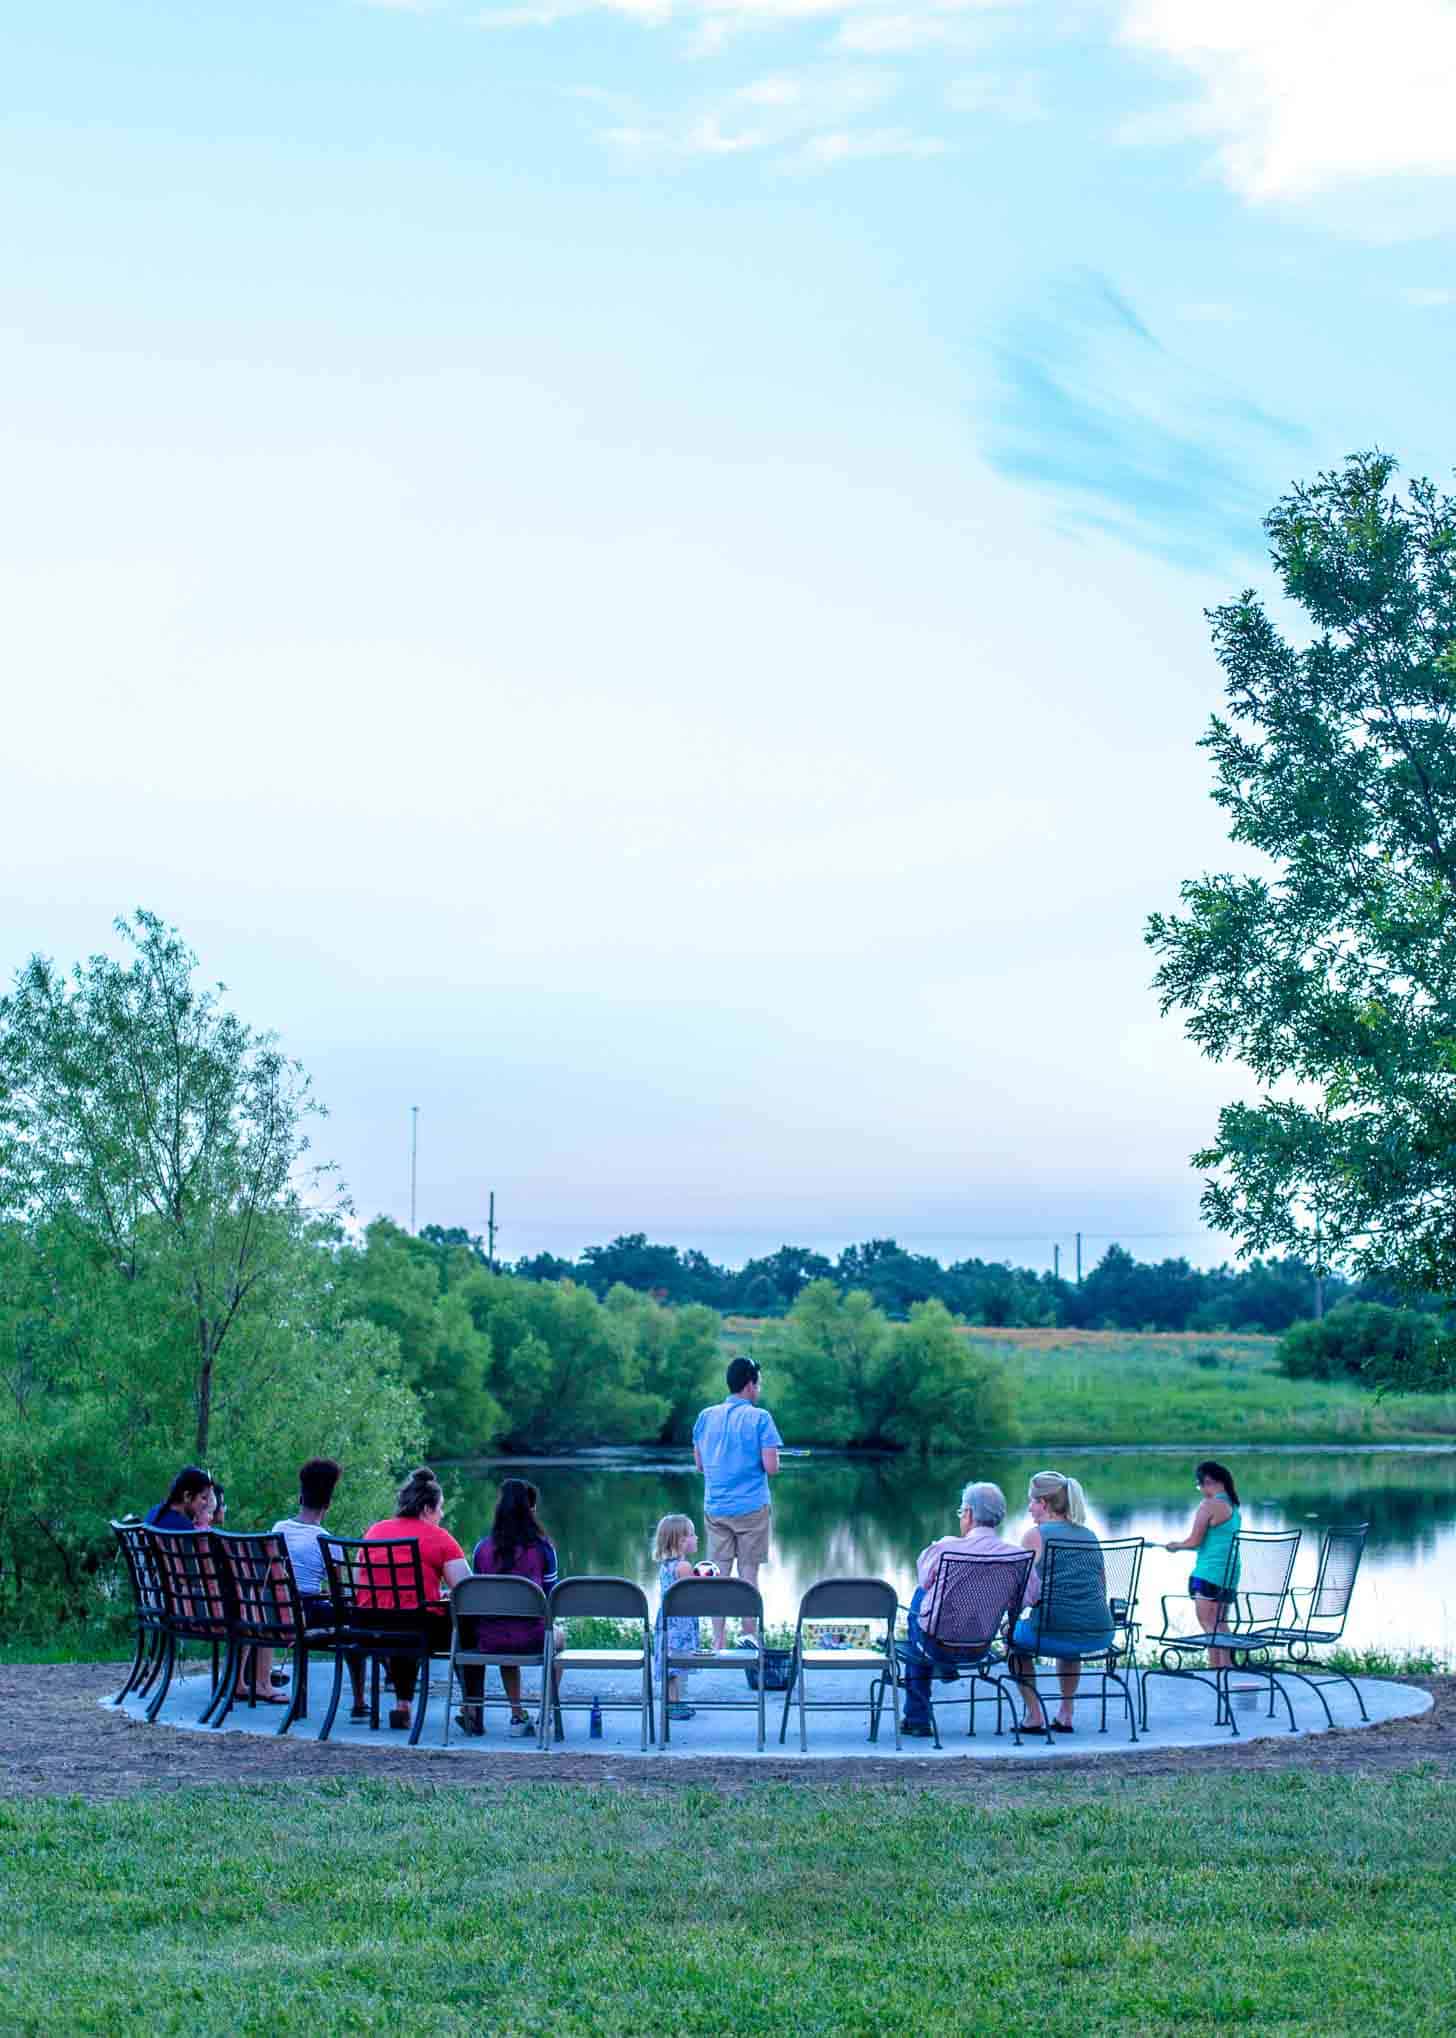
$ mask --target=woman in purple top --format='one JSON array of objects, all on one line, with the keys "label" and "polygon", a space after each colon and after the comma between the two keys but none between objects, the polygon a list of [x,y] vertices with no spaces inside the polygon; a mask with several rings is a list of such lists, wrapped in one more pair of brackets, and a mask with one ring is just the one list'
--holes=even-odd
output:
[{"label": "woman in purple top", "polygon": [[[548,1597],[558,1579],[556,1550],[545,1534],[535,1512],[539,1496],[534,1485],[512,1477],[502,1483],[490,1533],[476,1544],[472,1561],[473,1572],[483,1576],[517,1575],[537,1584]],[[489,1652],[529,1653],[543,1648],[545,1622],[528,1617],[494,1616],[478,1620],[475,1647]],[[521,1679],[519,1667],[501,1666],[500,1674],[511,1708],[510,1734],[523,1739],[535,1731],[521,1701]],[[467,1705],[459,1717],[461,1725],[470,1733],[484,1733],[480,1707]]]}]

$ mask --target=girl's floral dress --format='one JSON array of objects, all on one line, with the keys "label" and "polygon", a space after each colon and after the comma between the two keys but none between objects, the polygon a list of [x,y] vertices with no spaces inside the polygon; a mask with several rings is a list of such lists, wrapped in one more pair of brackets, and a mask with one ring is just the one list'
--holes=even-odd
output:
[{"label": "girl's floral dress", "polygon": [[[669,1646],[673,1652],[696,1652],[699,1647],[699,1625],[696,1618],[675,1616],[664,1623],[660,1603],[657,1618],[657,1640],[658,1672],[665,1698],[667,1673],[666,1656]],[[659,1569],[660,1594],[665,1595],[669,1587],[678,1582],[676,1571],[681,1558],[674,1555],[661,1561]],[[685,1700],[690,1673],[677,1669],[673,1674],[679,1681],[680,1694]]]}]

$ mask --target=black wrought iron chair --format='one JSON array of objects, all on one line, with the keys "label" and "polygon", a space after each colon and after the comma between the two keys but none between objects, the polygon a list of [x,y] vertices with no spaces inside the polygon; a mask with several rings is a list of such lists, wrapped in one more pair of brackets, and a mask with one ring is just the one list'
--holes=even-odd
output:
[{"label": "black wrought iron chair", "polygon": [[[510,1703],[504,1696],[493,1700],[484,1684],[487,1668],[538,1668],[542,1675],[542,1703],[538,1747],[545,1747],[548,1708],[546,1696],[552,1685],[553,1634],[548,1597],[534,1581],[514,1575],[472,1576],[452,1587],[450,1604],[452,1634],[447,1681],[444,1738],[449,1746],[452,1703],[456,1682],[460,1683],[464,1710],[477,1711],[482,1733],[489,1703]],[[475,1621],[484,1618],[543,1621],[542,1645],[533,1650],[483,1648],[473,1633]],[[479,1696],[465,1693],[462,1669],[481,1668],[482,1686]]]},{"label": "black wrought iron chair", "polygon": [[667,1683],[675,1670],[712,1669],[756,1670],[753,1700],[705,1699],[694,1695],[695,1710],[757,1710],[757,1750],[762,1753],[766,1738],[766,1685],[762,1661],[763,1604],[757,1588],[738,1578],[692,1579],[679,1580],[664,1593],[661,1604],[665,1635],[667,1621],[673,1618],[727,1618],[752,1619],[758,1624],[755,1635],[745,1637],[757,1653],[757,1663],[742,1650],[675,1651],[664,1643],[662,1655],[663,1689],[658,1714],[660,1747],[667,1748],[670,1737],[670,1708],[667,1702]]},{"label": "black wrought iron chair", "polygon": [[160,1672],[146,1712],[147,1721],[154,1722],[166,1700],[177,1665],[180,1647],[194,1640],[212,1648],[212,1690],[199,1719],[204,1725],[230,1684],[234,1666],[228,1635],[232,1611],[230,1577],[220,1560],[212,1531],[166,1531],[147,1527],[145,1531],[164,1602],[165,1634]]},{"label": "black wrought iron chair", "polygon": [[[790,1710],[797,1694],[800,1748],[807,1753],[806,1713],[810,1710],[859,1710],[861,1703],[867,1705],[872,1727],[877,1729],[886,1686],[889,1690],[896,1748],[900,1748],[900,1688],[894,1634],[898,1605],[895,1587],[882,1580],[855,1577],[816,1581],[802,1596],[797,1619],[779,1734],[780,1745],[785,1741]],[[885,1650],[870,1647],[810,1647],[805,1644],[804,1628],[842,1620],[885,1622]],[[807,1671],[818,1675],[833,1672],[856,1674],[872,1673],[866,1700],[806,1697]]]},{"label": "black wrought iron chair", "polygon": [[166,1598],[158,1572],[155,1554],[149,1543],[149,1530],[139,1521],[111,1521],[110,1526],[120,1549],[133,1597],[136,1632],[133,1658],[124,1682],[110,1702],[119,1707],[131,1693],[145,1694],[161,1667],[166,1642],[167,1626]]},{"label": "black wrought iron chair", "polygon": [[[244,1667],[259,1648],[295,1651],[293,1692],[276,1732],[284,1735],[294,1720],[307,1714],[308,1642],[304,1613],[285,1538],[281,1534],[214,1532],[220,1561],[230,1574],[231,1588],[230,1646],[234,1663],[222,1703],[216,1708],[209,1724],[214,1728],[222,1727],[244,1684],[250,1708],[257,1704],[256,1673],[246,1676]],[[313,1646],[333,1648],[333,1636],[319,1632]]]},{"label": "black wrought iron chair", "polygon": [[[1136,1612],[1144,1538],[1135,1537],[1103,1541],[1046,1541],[1041,1554],[1039,1595],[1027,1615],[1027,1646],[1015,1641],[1012,1653],[1033,1659],[1030,1681],[1037,1694],[1048,1742],[1052,1733],[1047,1704],[1052,1678],[1035,1672],[1035,1660],[1047,1653],[1054,1662],[1059,1659],[1049,1645],[1070,1635],[1093,1632],[1089,1622],[1100,1610],[1106,1617],[1102,1632],[1111,1631],[1107,1644],[1075,1653],[1081,1680],[1072,1705],[1096,1695],[1100,1705],[1099,1733],[1106,1733],[1109,1687],[1120,1693],[1131,1741],[1138,1740],[1136,1683],[1130,1660],[1137,1629]],[[1086,1689],[1087,1679],[1095,1680],[1096,1692]]]},{"label": "black wrought iron chair", "polygon": [[[1002,1732],[1002,1704],[1008,1707],[1016,1743],[1020,1746],[1020,1726],[1015,1706],[1011,1704],[997,1673],[1006,1665],[1005,1642],[1024,1599],[1033,1563],[1032,1553],[942,1556],[929,1593],[922,1601],[918,1623],[938,1647],[929,1708],[934,1746],[941,1747],[933,1681],[951,1686],[939,1696],[942,1704],[968,1703],[968,1737],[976,1733],[976,1703],[996,1703],[996,1733]],[[870,1740],[877,1741],[886,1679],[882,1678],[871,1716]],[[896,1661],[902,1680],[911,1660],[908,1643],[896,1643]],[[979,1698],[976,1686],[984,1685],[992,1697]]]},{"label": "black wrought iron chair", "polygon": [[1335,1682],[1347,1685],[1355,1697],[1362,1721],[1370,1717],[1354,1677],[1313,1655],[1313,1650],[1334,1647],[1342,1638],[1369,1531],[1369,1523],[1326,1531],[1321,1541],[1313,1587],[1290,1586],[1290,1620],[1275,1630],[1276,1653],[1269,1664],[1276,1677],[1293,1677],[1315,1692],[1332,1727],[1334,1721],[1321,1687]]},{"label": "black wrought iron chair", "polygon": [[[568,1670],[606,1671],[641,1671],[641,1698],[595,1698],[603,1711],[638,1709],[641,1716],[641,1746],[645,1751],[656,1739],[652,1667],[653,1636],[650,1606],[642,1588],[628,1579],[608,1576],[577,1576],[560,1581],[549,1598],[552,1621],[586,1617],[608,1618],[641,1625],[641,1647],[624,1643],[618,1648],[597,1649],[570,1646],[569,1631],[566,1646],[553,1649],[552,1664],[560,1667],[562,1684]],[[557,1728],[560,1733],[562,1709],[590,1708],[593,1699],[563,1700],[558,1689],[553,1698]]]},{"label": "black wrought iron chair", "polygon": [[[1278,1684],[1269,1660],[1279,1646],[1279,1631],[1285,1623],[1292,1574],[1301,1536],[1300,1530],[1269,1532],[1240,1531],[1232,1539],[1223,1580],[1219,1589],[1234,1594],[1213,1630],[1192,1627],[1194,1601],[1188,1594],[1162,1596],[1163,1632],[1149,1640],[1159,1660],[1141,1671],[1141,1725],[1147,1732],[1149,1684],[1159,1678],[1184,1678],[1207,1685],[1215,1694],[1215,1725],[1227,1725],[1235,1737],[1239,1734],[1230,1680],[1233,1676],[1261,1678],[1269,1690],[1268,1715],[1274,1718],[1276,1694],[1285,1703],[1291,1733],[1298,1731],[1288,1694]],[[1214,1650],[1229,1657],[1228,1663],[1213,1664],[1211,1656]]]},{"label": "black wrought iron chair", "polygon": [[367,1659],[370,1665],[370,1726],[378,1729],[380,1661],[384,1658],[411,1659],[419,1665],[419,1682],[408,1745],[418,1745],[428,1708],[431,1660],[447,1658],[448,1650],[437,1642],[437,1628],[430,1615],[417,1539],[346,1539],[324,1534],[318,1539],[332,1602],[335,1669],[330,1697],[317,1739],[326,1741],[336,1718],[348,1656]]}]

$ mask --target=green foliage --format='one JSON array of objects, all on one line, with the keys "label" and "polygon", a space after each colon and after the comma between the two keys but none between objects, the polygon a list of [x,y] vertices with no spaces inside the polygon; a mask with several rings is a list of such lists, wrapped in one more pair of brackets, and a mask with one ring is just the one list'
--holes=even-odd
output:
[{"label": "green foliage", "polygon": [[415,1239],[383,1217],[368,1227],[363,1250],[339,1255],[342,1306],[392,1335],[398,1343],[402,1376],[421,1399],[430,1453],[461,1456],[488,1449],[505,1426],[504,1412],[489,1387],[492,1355],[489,1338],[476,1328],[463,1289],[446,1287],[453,1265],[459,1279],[467,1278],[472,1257],[457,1244],[442,1251],[438,1240]]},{"label": "green foliage", "polygon": [[604,1307],[616,1334],[626,1342],[627,1362],[643,1393],[666,1404],[667,1414],[654,1440],[665,1443],[690,1442],[694,1419],[717,1385],[714,1375],[720,1370],[720,1320],[716,1312],[700,1303],[669,1310],[621,1283],[609,1290]]},{"label": "green foliage", "polygon": [[1233,841],[1259,857],[1257,873],[1213,875],[1182,886],[1182,915],[1153,915],[1148,926],[1163,1011],[1181,1010],[1189,1036],[1212,1058],[1239,1058],[1265,1089],[1261,1102],[1226,1106],[1199,1165],[1213,1171],[1203,1202],[1208,1223],[1256,1248],[1309,1248],[1317,1230],[1324,1254],[1365,1274],[1395,1274],[1407,1287],[1442,1294],[1456,1290],[1456,966],[1451,930],[1456,888],[1456,502],[1422,480],[1397,493],[1392,459],[1371,452],[1285,496],[1267,519],[1272,559],[1287,598],[1304,609],[1314,633],[1303,647],[1286,640],[1252,590],[1210,617],[1232,719],[1215,718],[1205,739]]},{"label": "green foliage", "polygon": [[822,1443],[865,1447],[912,1446],[923,1451],[958,1449],[970,1444],[1003,1440],[1014,1432],[1004,1368],[959,1337],[947,1310],[935,1300],[913,1304],[908,1324],[892,1325],[863,1290],[841,1294],[831,1281],[820,1280],[803,1290],[782,1326],[764,1335],[762,1362],[775,1372],[775,1414],[783,1433]]},{"label": "green foliage", "polygon": [[1279,1349],[1279,1368],[1291,1379],[1352,1380],[1383,1393],[1447,1392],[1456,1386],[1456,1355],[1450,1335],[1443,1336],[1434,1318],[1416,1312],[1370,1304],[1343,1303],[1321,1320],[1296,1324],[1285,1334]]},{"label": "green foliage", "polygon": [[128,966],[98,955],[66,977],[36,956],[0,1005],[0,1580],[10,1616],[21,1628],[92,1616],[115,1579],[107,1516],[146,1509],[163,1495],[179,1465],[195,1456],[227,1485],[236,1520],[273,1519],[293,1503],[298,1463],[320,1452],[338,1456],[349,1473],[340,1506],[368,1515],[401,1458],[420,1446],[417,1404],[399,1379],[394,1338],[345,1315],[333,1279],[336,1227],[304,1204],[297,1169],[307,1149],[308,1083],[300,1070],[191,982],[196,958],[152,915],[140,913],[120,929],[135,952]]}]

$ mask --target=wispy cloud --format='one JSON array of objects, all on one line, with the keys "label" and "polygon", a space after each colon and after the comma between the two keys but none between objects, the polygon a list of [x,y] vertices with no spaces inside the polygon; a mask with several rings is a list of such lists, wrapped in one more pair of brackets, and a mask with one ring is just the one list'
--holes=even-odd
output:
[{"label": "wispy cloud", "polygon": [[946,89],[945,102],[951,110],[960,114],[983,116],[1024,124],[1045,120],[1049,115],[1038,78],[1030,72],[1010,75],[989,72],[954,79]]},{"label": "wispy cloud", "polygon": [[1416,309],[1435,309],[1456,304],[1456,289],[1441,287],[1407,287],[1399,293],[1403,302]]},{"label": "wispy cloud", "polygon": [[813,135],[805,143],[801,152],[803,161],[812,167],[829,168],[857,161],[894,157],[924,159],[948,153],[949,145],[943,138],[896,128],[866,130],[840,130]]},{"label": "wispy cloud", "polygon": [[1158,116],[1131,123],[1122,132],[1128,141],[1203,140],[1210,144],[1218,170],[1231,187],[1249,200],[1303,199],[1350,182],[1395,176],[1456,176],[1456,7],[1443,0],[1287,0],[1217,0],[1217,5],[1197,5],[1191,0],[1125,0],[1121,35],[1126,43],[1175,66],[1197,82],[1197,95]]},{"label": "wispy cloud", "polygon": [[1047,496],[1062,521],[1109,532],[1144,550],[1182,564],[1196,565],[1258,550],[1271,485],[1284,477],[1290,452],[1308,443],[1303,427],[1273,415],[1181,361],[1152,333],[1130,303],[1102,276],[1086,273],[1063,280],[1013,322],[993,349],[1000,387],[984,431],[985,450],[996,471]]}]

